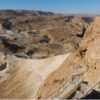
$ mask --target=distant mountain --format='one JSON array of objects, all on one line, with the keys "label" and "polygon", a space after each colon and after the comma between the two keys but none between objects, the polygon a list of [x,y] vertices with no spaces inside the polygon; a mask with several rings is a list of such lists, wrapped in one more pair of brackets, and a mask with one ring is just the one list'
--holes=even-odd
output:
[{"label": "distant mountain", "polygon": [[28,14],[33,15],[54,15],[54,13],[50,12],[39,11],[33,10],[0,10],[0,14],[6,15],[10,15],[11,17],[11,15],[20,16],[26,16],[27,14],[30,15]]}]

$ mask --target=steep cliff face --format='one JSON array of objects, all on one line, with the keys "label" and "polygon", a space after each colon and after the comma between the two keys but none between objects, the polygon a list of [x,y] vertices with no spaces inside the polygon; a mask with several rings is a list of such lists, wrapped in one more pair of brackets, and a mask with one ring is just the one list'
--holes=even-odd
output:
[{"label": "steep cliff face", "polygon": [[81,44],[81,48],[84,48],[86,51],[83,59],[86,67],[87,67],[87,73],[86,71],[85,76],[89,81],[89,86],[88,90],[89,89],[96,83],[100,81],[100,75],[99,77],[100,73],[100,17],[96,17],[96,18],[93,24],[92,23],[90,30],[89,28],[90,32],[88,33],[87,31],[86,35],[83,40]]}]

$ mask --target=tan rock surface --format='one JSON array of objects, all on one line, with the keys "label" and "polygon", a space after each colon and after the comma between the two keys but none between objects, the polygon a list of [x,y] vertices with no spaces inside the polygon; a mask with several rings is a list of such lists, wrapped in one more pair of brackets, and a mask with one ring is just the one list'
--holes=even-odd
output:
[{"label": "tan rock surface", "polygon": [[[47,58],[48,59],[38,60],[34,60],[26,59],[28,60],[20,59],[15,59],[14,63],[13,61],[12,63],[13,67],[12,65],[13,68],[10,73],[10,74],[7,79],[0,83],[0,98],[15,99],[29,99],[36,98],[36,95],[38,90],[42,85],[42,84],[44,81],[49,75],[51,73],[55,70],[60,67],[60,66],[64,61],[70,54],[65,54],[67,55],[63,55]],[[10,62],[11,64],[11,61],[9,61]],[[8,61],[7,59],[6,61]]]},{"label": "tan rock surface", "polygon": [[96,17],[96,18],[92,26],[92,33],[87,35],[89,35],[89,38],[91,35],[90,41],[89,41],[86,53],[84,57],[84,62],[85,60],[86,67],[88,67],[88,71],[85,73],[85,77],[89,80],[89,85],[88,83],[89,87],[87,91],[94,85],[96,85],[94,84],[100,81],[100,17]]}]

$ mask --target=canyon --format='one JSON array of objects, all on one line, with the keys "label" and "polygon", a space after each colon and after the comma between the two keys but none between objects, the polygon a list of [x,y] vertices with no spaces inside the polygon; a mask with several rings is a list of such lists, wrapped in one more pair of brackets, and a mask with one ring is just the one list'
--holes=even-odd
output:
[{"label": "canyon", "polygon": [[[57,14],[51,12],[33,11],[20,10],[16,11],[12,10],[1,10],[0,13],[0,98],[3,99],[74,99],[89,98],[93,99],[100,98],[100,67],[99,69],[100,63],[99,61],[100,59],[99,55],[100,51],[100,38],[99,40],[100,34],[100,17],[94,16],[73,15],[69,15]],[[95,93],[99,94],[97,97]]]}]

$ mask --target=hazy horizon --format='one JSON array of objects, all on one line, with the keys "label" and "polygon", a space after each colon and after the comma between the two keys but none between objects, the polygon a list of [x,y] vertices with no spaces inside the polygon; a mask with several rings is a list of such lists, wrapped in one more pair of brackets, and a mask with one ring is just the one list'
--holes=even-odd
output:
[{"label": "hazy horizon", "polygon": [[0,0],[0,10],[36,10],[50,12],[58,13],[67,14],[100,14],[100,8],[99,3],[100,5],[100,0],[53,0],[55,1],[51,0]]}]

